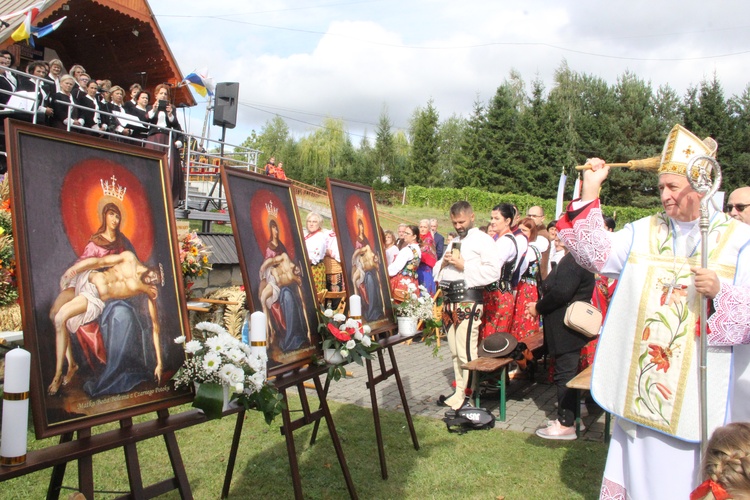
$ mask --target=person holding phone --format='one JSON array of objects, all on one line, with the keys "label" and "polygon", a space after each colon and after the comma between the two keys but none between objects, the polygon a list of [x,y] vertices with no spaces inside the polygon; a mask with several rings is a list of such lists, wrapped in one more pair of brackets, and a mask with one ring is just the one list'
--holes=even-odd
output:
[{"label": "person holding phone", "polygon": [[437,261],[434,270],[444,297],[443,308],[443,331],[447,337],[450,349],[456,383],[455,393],[448,396],[442,395],[436,400],[439,406],[449,406],[455,410],[465,406],[471,406],[470,397],[477,384],[476,376],[471,371],[463,369],[462,366],[478,357],[479,330],[482,323],[483,303],[483,293],[486,286],[499,280],[501,276],[501,260],[498,248],[491,237],[474,226],[475,216],[472,205],[465,201],[460,201],[453,204],[450,210],[450,218],[459,237],[454,238],[441,259]]},{"label": "person holding phone", "polygon": [[[147,113],[148,122],[153,126],[149,129],[146,148],[162,151],[169,150],[169,166],[172,183],[172,198],[176,205],[184,194],[184,176],[181,165],[181,159],[177,149],[182,147],[181,136],[181,128],[173,107],[170,103],[169,85],[161,84],[155,87],[155,98],[152,107]],[[173,129],[172,133],[167,129]],[[154,142],[159,144],[149,144]]]}]

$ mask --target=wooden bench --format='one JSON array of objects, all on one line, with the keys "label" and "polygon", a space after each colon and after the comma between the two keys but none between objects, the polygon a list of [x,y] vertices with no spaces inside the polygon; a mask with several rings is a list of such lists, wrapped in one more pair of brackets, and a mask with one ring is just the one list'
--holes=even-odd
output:
[{"label": "wooden bench", "polygon": [[[507,368],[514,360],[508,357],[495,358],[485,357],[479,357],[462,366],[462,368],[468,370],[476,372],[479,379],[478,383],[482,383],[483,381],[496,379],[496,387],[499,391],[499,416],[496,420],[501,421],[505,421],[506,417],[506,390]],[[521,342],[525,343],[530,351],[534,352],[538,350],[543,346],[544,340],[543,333],[539,333],[525,338]],[[480,407],[480,395],[478,389],[475,394],[475,406]],[[529,368],[533,381],[533,363],[530,363]]]},{"label": "wooden bench", "polygon": [[[567,387],[576,390],[576,402],[580,401],[581,391],[589,391],[591,387],[592,365],[589,365],[566,384]],[[605,411],[605,418],[604,439],[605,443],[609,443],[610,437],[610,429],[611,415]],[[576,404],[575,415],[576,434],[580,437],[580,428],[581,420],[580,403]]]}]

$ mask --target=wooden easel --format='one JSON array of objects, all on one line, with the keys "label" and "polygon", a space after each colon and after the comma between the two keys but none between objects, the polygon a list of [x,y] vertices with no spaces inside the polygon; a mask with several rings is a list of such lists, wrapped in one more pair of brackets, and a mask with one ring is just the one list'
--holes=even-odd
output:
[{"label": "wooden easel", "polygon": [[[406,337],[396,334],[377,340],[380,346],[379,353],[387,349],[391,362],[391,370],[387,369],[382,355],[377,357],[380,373],[375,377],[372,360],[367,359],[365,364],[368,378],[366,385],[370,392],[371,402],[382,477],[384,479],[388,478],[387,467],[376,391],[375,389],[378,384],[385,381],[392,376],[395,377],[405,415],[415,450],[419,450],[419,445],[408,403],[393,350],[393,346],[411,339],[411,337]],[[316,422],[311,437],[311,445],[315,443],[320,422]],[[326,396],[330,386],[331,379],[327,377],[324,389]]]},{"label": "wooden easel", "polygon": [[[206,418],[202,412],[195,410],[172,415],[166,409],[157,411],[157,419],[136,424],[129,418],[120,420],[120,428],[100,434],[92,435],[91,428],[80,429],[75,440],[72,432],[61,435],[59,444],[42,449],[28,452],[26,463],[12,467],[0,466],[0,482],[51,467],[53,468],[46,499],[59,499],[67,463],[78,460],[78,489],[88,498],[94,498],[93,470],[92,461],[93,455],[121,447],[123,448],[131,491],[126,497],[138,499],[153,498],[175,489],[179,490],[182,498],[191,499],[192,494],[175,435],[175,431],[205,422]],[[136,446],[138,442],[163,435],[174,475],[166,479],[148,486],[143,485]]]},{"label": "wooden easel", "polygon": [[[312,423],[316,424],[316,429],[321,419],[325,418],[337,457],[342,470],[349,494],[352,499],[358,499],[356,491],[348,469],[343,451],[327,402],[326,395],[320,380],[320,375],[327,372],[327,366],[309,366],[277,376],[273,383],[282,395],[286,404],[286,409],[282,411],[283,424],[280,432],[285,436],[294,492],[296,499],[304,499],[303,495],[293,433],[296,430]],[[244,420],[244,409],[238,414],[229,457],[221,498],[227,498],[228,496]],[[291,419],[288,403],[287,389],[296,387],[299,394],[303,416],[295,420]],[[311,379],[314,383],[320,403],[319,410],[311,411],[304,386],[304,382]]]}]

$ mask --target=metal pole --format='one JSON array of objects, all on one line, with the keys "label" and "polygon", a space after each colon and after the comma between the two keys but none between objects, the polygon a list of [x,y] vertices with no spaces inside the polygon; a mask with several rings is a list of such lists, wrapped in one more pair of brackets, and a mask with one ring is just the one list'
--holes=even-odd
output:
[{"label": "metal pole", "polygon": [[[708,240],[709,220],[708,205],[711,199],[720,187],[722,176],[719,163],[713,158],[709,156],[695,156],[688,162],[686,175],[692,187],[701,194],[699,227],[701,234],[701,268],[708,268]],[[708,393],[707,372],[707,353],[708,349],[707,336],[707,322],[708,298],[703,294],[700,304],[699,376],[701,443],[701,462],[703,461],[708,440],[708,408],[707,397]],[[695,169],[697,175],[692,175]]]},{"label": "metal pole", "polygon": [[[224,123],[222,126],[222,132],[220,144],[220,168],[224,161],[224,152],[225,142],[226,126]],[[222,186],[220,178],[220,174],[217,174],[218,181],[219,185],[218,201],[219,205],[219,209],[223,209],[222,196]]]}]

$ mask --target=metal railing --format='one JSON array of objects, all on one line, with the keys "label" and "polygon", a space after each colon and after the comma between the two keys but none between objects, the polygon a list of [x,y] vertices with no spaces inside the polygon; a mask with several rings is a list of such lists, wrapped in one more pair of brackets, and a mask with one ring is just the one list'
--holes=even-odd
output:
[{"label": "metal railing", "polygon": [[[167,150],[167,160],[171,164],[175,148],[168,146],[176,143],[185,177],[184,199],[175,207],[177,218],[229,220],[228,214],[208,216],[208,211],[221,210],[226,207],[226,200],[219,174],[222,165],[259,173],[258,161],[261,151],[227,143],[169,128],[160,127],[149,123],[143,128],[160,131],[169,135],[169,143],[165,144],[121,134],[110,130],[97,130],[75,124],[72,119],[73,108],[91,111],[92,108],[73,103],[64,103],[68,108],[66,130],[91,133],[132,144]],[[41,83],[51,81],[9,68],[3,68],[15,75],[17,79],[26,78],[34,81],[35,94],[4,91],[0,89],[0,94],[15,96],[31,101],[30,106],[16,107],[11,104],[0,110],[0,117],[14,113],[31,114],[33,124],[43,117],[37,97]],[[327,190],[289,178],[298,203],[306,209],[321,212],[324,217],[330,218],[330,207]],[[95,110],[99,115],[113,118],[124,127],[139,121],[135,116],[124,118],[120,115],[101,110]],[[409,222],[402,218],[380,212],[379,217],[394,223]],[[204,143],[208,147],[198,147]]]}]

